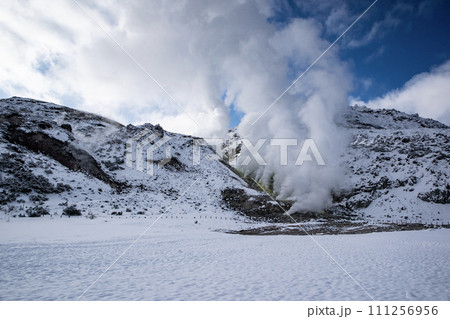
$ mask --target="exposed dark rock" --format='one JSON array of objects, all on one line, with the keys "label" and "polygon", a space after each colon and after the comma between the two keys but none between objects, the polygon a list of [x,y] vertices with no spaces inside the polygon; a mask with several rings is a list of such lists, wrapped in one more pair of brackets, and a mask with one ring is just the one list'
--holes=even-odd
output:
[{"label": "exposed dark rock", "polygon": [[418,198],[424,201],[442,204],[450,204],[450,190],[446,189],[445,190],[439,189],[438,189],[431,190],[433,191],[418,194]]},{"label": "exposed dark rock", "polygon": [[286,212],[292,207],[292,202],[286,201],[278,201],[274,200],[268,195],[255,195],[249,196],[243,189],[227,188],[222,191],[222,199],[226,207],[236,211],[248,217],[258,220],[279,223],[288,223],[306,221],[314,219],[347,219],[355,217],[344,207],[338,205],[320,212],[308,211],[301,211],[290,214],[290,217]]},{"label": "exposed dark rock", "polygon": [[163,167],[171,171],[184,171],[186,170],[186,166],[175,157],[171,157],[170,159],[165,159],[161,162],[158,165]]},{"label": "exposed dark rock", "polygon": [[25,162],[17,154],[0,154],[0,171],[3,177],[0,177],[0,186],[4,191],[0,195],[0,205],[3,205],[13,201],[22,194],[29,194],[33,192],[40,194],[62,193],[60,192],[71,190],[70,185],[59,183],[55,186],[44,176],[40,175],[35,175],[32,170],[25,166]]},{"label": "exposed dark rock", "polygon": [[69,124],[63,124],[62,123],[61,128],[66,130],[72,133],[72,126]]},{"label": "exposed dark rock", "polygon": [[268,236],[281,235],[303,235],[301,236],[321,234],[326,235],[364,234],[378,232],[408,231],[439,228],[449,228],[449,225],[442,225],[438,226],[434,225],[428,225],[417,223],[394,223],[374,225],[361,222],[337,221],[329,221],[312,225],[302,225],[288,226],[290,227],[276,225],[238,230],[228,231],[226,232],[231,234]]},{"label": "exposed dark rock", "polygon": [[250,197],[243,189],[231,188],[222,189],[222,199],[226,207],[241,213],[246,216],[258,219],[259,220],[269,220],[275,222],[287,222],[292,221],[289,217],[285,215],[285,211],[289,210],[291,205],[284,202],[280,202],[279,205],[272,200],[269,196],[265,195],[254,196]]},{"label": "exposed dark rock", "polygon": [[364,194],[366,195],[360,196],[356,196],[349,199],[346,203],[347,207],[351,209],[352,210],[356,210],[368,207],[372,202],[375,199],[370,195]]},{"label": "exposed dark rock", "polygon": [[38,123],[38,127],[42,129],[49,129],[53,126],[52,125],[46,122],[42,121],[41,121],[39,122]]},{"label": "exposed dark rock", "polygon": [[49,136],[42,132],[26,132],[22,130],[16,125],[9,125],[6,137],[9,141],[25,147],[32,151],[44,154],[52,158],[71,170],[83,172],[108,184],[113,188],[120,191],[124,185],[121,184],[115,181],[103,171],[95,159],[87,152],[74,146],[73,144],[61,141]]}]

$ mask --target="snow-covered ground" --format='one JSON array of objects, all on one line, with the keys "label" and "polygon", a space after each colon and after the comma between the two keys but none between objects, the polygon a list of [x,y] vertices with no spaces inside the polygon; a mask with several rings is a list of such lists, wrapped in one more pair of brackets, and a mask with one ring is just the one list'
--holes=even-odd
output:
[{"label": "snow-covered ground", "polygon": [[[315,241],[307,236],[244,236],[227,234],[213,230],[248,226],[243,221],[231,219],[202,219],[186,216],[182,219],[173,217],[169,213],[158,221],[85,294],[81,300],[370,300],[369,296],[317,245],[316,241],[377,300],[450,300],[450,229],[356,235],[314,236]],[[4,219],[0,221],[0,300],[74,300],[78,297],[156,220],[155,216],[107,219],[65,218],[12,219],[8,222]]]}]

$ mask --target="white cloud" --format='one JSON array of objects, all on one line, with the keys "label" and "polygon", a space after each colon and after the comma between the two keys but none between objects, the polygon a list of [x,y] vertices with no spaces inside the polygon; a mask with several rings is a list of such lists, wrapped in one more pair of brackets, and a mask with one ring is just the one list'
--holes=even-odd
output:
[{"label": "white cloud", "polygon": [[379,98],[374,99],[368,102],[353,100],[351,104],[364,104],[370,107],[377,108],[393,108],[410,113],[417,113],[423,117],[436,119],[450,126],[450,99],[448,98],[450,90],[450,60],[435,68],[430,71],[416,75],[405,84],[402,88],[394,90]]},{"label": "white cloud", "polygon": [[[124,122],[144,122],[159,123],[167,130],[210,137],[217,136],[225,132],[228,124],[228,104],[233,100],[236,110],[246,114],[239,128],[241,135],[255,139],[269,137],[286,137],[300,139],[313,138],[327,164],[324,168],[308,164],[303,167],[280,167],[275,153],[266,148],[262,151],[271,163],[266,167],[253,167],[246,170],[267,181],[273,176],[275,189],[285,197],[292,196],[298,200],[296,208],[318,209],[330,202],[330,190],[337,186],[340,177],[336,162],[343,143],[342,136],[333,122],[333,116],[345,105],[350,77],[344,64],[338,60],[335,49],[331,50],[254,126],[249,126],[292,82],[305,69],[326,49],[329,43],[321,38],[322,26],[312,19],[294,19],[282,30],[267,21],[272,1],[235,0],[225,1],[128,1],[108,0],[94,4],[78,0],[102,27],[128,51],[179,103],[182,110],[94,23],[71,1],[56,1],[49,5],[47,1],[32,1],[0,2],[0,32],[2,39],[0,50],[0,89],[7,94],[26,96],[59,102],[69,101],[69,105],[105,115]],[[196,125],[183,111],[191,115],[201,126]],[[297,153],[290,157],[295,161]],[[224,91],[227,97],[222,101]]]}]

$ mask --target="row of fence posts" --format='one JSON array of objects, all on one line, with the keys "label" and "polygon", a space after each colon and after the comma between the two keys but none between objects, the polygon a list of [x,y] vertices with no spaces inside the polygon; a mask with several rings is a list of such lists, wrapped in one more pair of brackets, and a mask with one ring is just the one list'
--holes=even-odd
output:
[{"label": "row of fence posts", "polygon": [[[195,221],[196,220],[218,220],[243,221],[247,219],[245,219],[234,217],[235,218],[230,217],[216,216],[189,216],[188,214],[184,215],[180,214],[162,214],[161,219],[191,219]],[[143,218],[145,219],[148,217],[158,217],[159,215],[154,214],[152,215],[133,215],[129,216],[117,215],[111,215],[110,218],[126,219],[130,218],[131,219],[139,219]]]},{"label": "row of fence posts", "polygon": [[[388,224],[395,225],[411,225],[415,224],[427,226],[446,226],[450,227],[450,221],[423,221],[408,219],[397,220],[385,219],[377,220],[368,221],[367,224],[370,225]],[[201,216],[203,215],[195,216],[189,216],[189,214],[176,214],[164,213],[161,217],[161,219],[182,219],[203,220],[222,220],[229,221],[227,220],[240,221],[247,221],[251,220],[256,221],[256,220],[250,217],[242,218],[235,217],[213,216]],[[135,215],[127,216],[119,215],[115,216],[111,215],[110,218],[128,219],[129,218],[134,219],[138,219],[150,217],[160,216],[156,214],[150,215]],[[6,218],[8,222],[12,216],[10,212],[5,212]],[[305,227],[308,224],[298,223]]]}]

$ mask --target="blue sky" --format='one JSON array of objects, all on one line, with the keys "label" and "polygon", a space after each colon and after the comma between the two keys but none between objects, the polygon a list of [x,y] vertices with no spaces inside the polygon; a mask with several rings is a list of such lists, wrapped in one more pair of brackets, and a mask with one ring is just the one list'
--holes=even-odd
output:
[{"label": "blue sky", "polygon": [[[0,57],[0,97],[22,96],[46,100],[104,115],[124,123],[160,123],[167,129],[178,132],[203,135],[219,135],[229,127],[252,122],[331,43],[363,12],[372,4],[373,0],[249,0],[171,1],[158,0],[125,2],[114,0],[108,2],[78,1],[83,10],[72,1],[57,1],[50,8],[45,0],[0,2]],[[379,0],[273,109],[263,120],[267,123],[286,116],[287,111],[295,118],[314,93],[322,96],[330,111],[333,98],[338,104],[359,103],[374,107],[393,107],[403,111],[437,119],[450,125],[450,41],[448,41],[450,2],[442,0]],[[327,81],[333,76],[342,77],[332,83],[333,96],[327,96]],[[321,72],[327,74],[319,83],[310,82]]]},{"label": "blue sky", "polygon": [[[430,68],[441,64],[450,58],[450,43],[449,39],[450,23],[449,15],[450,9],[450,2],[442,0],[413,0],[403,1],[379,0],[345,36],[339,41],[340,55],[343,60],[349,62],[355,75],[359,80],[370,79],[373,84],[367,89],[356,85],[352,93],[367,99],[372,99],[402,85],[416,74],[430,70]],[[293,1],[288,1],[288,5],[277,16],[277,21],[285,22],[296,17],[314,17],[326,25],[326,20],[334,9],[343,5],[348,13],[348,20],[343,19],[339,22],[347,26],[371,4],[373,0],[358,1],[348,0],[346,1],[330,1],[330,5],[318,12],[313,9],[302,8]],[[337,38],[337,34],[325,27],[323,36],[331,42]],[[364,41],[376,24],[380,25],[372,38],[365,43]],[[358,45],[351,45],[354,40],[360,41]]]},{"label": "blue sky", "polygon": [[[403,1],[379,0],[362,18],[359,22],[352,27],[337,44],[340,58],[349,64],[355,79],[350,95],[364,101],[368,101],[384,95],[393,90],[399,89],[416,74],[427,72],[434,67],[438,66],[450,59],[450,42],[449,38],[450,26],[450,1],[440,0],[413,0]],[[372,4],[373,0],[366,0],[328,1],[328,4],[315,6],[302,5],[301,1],[288,0],[279,5],[275,13],[269,20],[282,28],[293,19],[300,17],[311,17],[321,22],[324,26],[322,36],[331,43],[343,32],[343,27],[347,27],[368,7]],[[325,27],[332,12],[343,7],[342,19],[338,22],[341,28]],[[230,127],[236,126],[244,115],[240,112],[236,112],[234,108],[230,108],[231,123]],[[372,30],[373,35],[369,41],[365,41]],[[360,43],[351,43],[356,40]],[[299,74],[303,71],[297,70]]]},{"label": "blue sky", "polygon": [[[341,56],[352,63],[352,69],[356,77],[360,79],[370,79],[372,84],[366,89],[360,86],[356,86],[352,93],[359,96],[365,100],[373,99],[401,86],[416,74],[428,71],[433,67],[442,64],[450,58],[450,43],[449,39],[450,21],[448,14],[450,10],[450,1],[413,1],[404,2],[408,8],[392,15],[399,20],[397,25],[386,28],[375,39],[364,46],[356,48],[343,48]],[[357,37],[362,32],[367,31],[370,26],[381,20],[401,2],[380,0],[368,14],[365,21],[348,34],[349,37]],[[428,3],[428,7],[424,8],[422,13],[419,9],[421,4]]]}]

